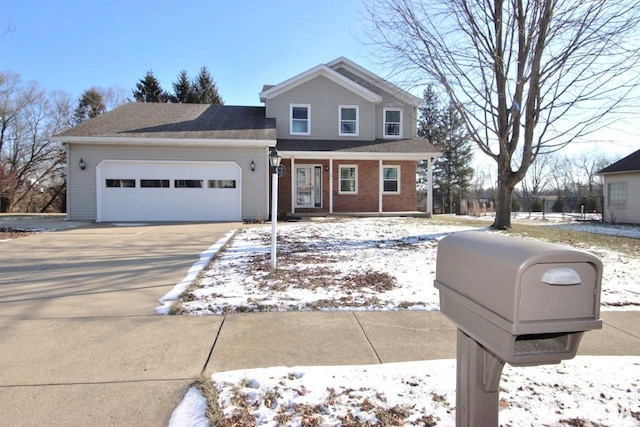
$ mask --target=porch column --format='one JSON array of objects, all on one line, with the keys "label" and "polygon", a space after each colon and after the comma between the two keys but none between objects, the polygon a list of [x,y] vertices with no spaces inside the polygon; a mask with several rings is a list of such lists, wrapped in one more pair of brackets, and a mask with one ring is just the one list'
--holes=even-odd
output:
[{"label": "porch column", "polygon": [[295,193],[296,189],[295,184],[295,161],[293,155],[291,158],[291,166],[290,164],[291,170],[291,213],[295,215]]},{"label": "porch column", "polygon": [[329,213],[333,215],[333,195],[334,191],[333,178],[333,160],[331,157],[329,160]]},{"label": "porch column", "polygon": [[427,159],[427,174],[428,184],[427,207],[427,213],[432,216],[433,214],[433,166],[434,158]]},{"label": "porch column", "polygon": [[379,195],[378,193],[379,199],[379,205],[378,209],[379,213],[383,213],[383,191],[384,187],[383,182],[384,177],[383,176],[383,161],[379,159]]}]

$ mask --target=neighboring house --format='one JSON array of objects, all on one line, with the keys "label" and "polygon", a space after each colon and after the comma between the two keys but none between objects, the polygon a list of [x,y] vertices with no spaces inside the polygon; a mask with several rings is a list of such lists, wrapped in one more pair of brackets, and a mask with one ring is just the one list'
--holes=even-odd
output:
[{"label": "neighboring house", "polygon": [[603,218],[605,222],[618,223],[629,223],[640,224],[640,149],[626,157],[600,170],[598,174],[604,176],[604,201]]},{"label": "neighboring house", "polygon": [[412,213],[417,210],[416,161],[426,160],[429,174],[439,151],[427,141],[416,136],[417,109],[421,100],[342,57],[326,64],[317,66],[275,86],[265,86],[259,96],[265,107],[252,107],[186,104],[129,103],[55,136],[67,145],[68,183],[68,219],[104,221],[231,221],[265,219],[269,217],[269,151],[276,148],[283,158],[279,188],[279,215],[295,213]]}]

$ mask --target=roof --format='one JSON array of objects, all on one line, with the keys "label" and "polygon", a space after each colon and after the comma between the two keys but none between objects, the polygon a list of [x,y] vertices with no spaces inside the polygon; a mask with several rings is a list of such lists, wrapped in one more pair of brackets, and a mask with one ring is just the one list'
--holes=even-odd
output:
[{"label": "roof", "polygon": [[205,140],[276,140],[275,118],[265,118],[265,107],[232,106],[201,104],[180,104],[142,103],[132,102],[124,105],[56,135],[55,139],[64,142],[72,142],[87,138],[127,138]]},{"label": "roof", "polygon": [[640,150],[637,151],[610,165],[600,170],[597,174],[623,173],[626,172],[640,172]]},{"label": "roof", "polygon": [[265,90],[260,93],[260,100],[263,102],[271,98],[281,94],[306,82],[320,76],[325,77],[337,84],[361,96],[371,102],[378,103],[382,101],[382,97],[352,80],[340,73],[325,65],[321,64],[280,83],[272,86],[268,85],[264,85]]},{"label": "roof", "polygon": [[350,141],[342,140],[318,140],[278,139],[276,147],[280,152],[289,153],[294,156],[315,155],[327,155],[331,153],[333,157],[355,157],[367,155],[363,157],[390,157],[398,159],[403,158],[420,160],[432,157],[437,157],[441,154],[439,150],[425,139],[420,138],[395,140],[386,139]]},{"label": "roof", "polygon": [[422,105],[423,101],[421,98],[417,97],[364,68],[350,60],[344,57],[340,57],[326,64],[329,67],[335,70],[346,77],[360,84],[364,87],[380,95],[384,96],[384,92],[388,93],[399,98],[409,104],[417,107]]}]

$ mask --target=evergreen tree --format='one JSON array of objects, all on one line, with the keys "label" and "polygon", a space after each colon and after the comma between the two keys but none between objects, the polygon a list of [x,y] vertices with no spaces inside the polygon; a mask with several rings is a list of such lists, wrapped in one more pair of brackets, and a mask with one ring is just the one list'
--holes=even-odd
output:
[{"label": "evergreen tree", "polygon": [[[433,170],[433,176],[434,202],[443,204],[446,211],[451,211],[454,202],[458,199],[466,196],[474,171],[471,165],[473,157],[471,142],[467,135],[464,124],[453,107],[442,108],[440,100],[430,85],[423,93],[424,103],[420,110],[420,119],[418,125],[418,135],[428,140],[443,153],[436,161]],[[419,166],[419,183],[426,184],[426,165],[423,161]]]},{"label": "evergreen tree", "polygon": [[151,70],[149,70],[143,79],[142,79],[136,84],[136,88],[133,92],[134,99],[138,102],[167,102],[171,99],[167,93],[163,91],[159,82]]},{"label": "evergreen tree", "polygon": [[204,104],[224,104],[222,97],[219,95],[217,87],[211,76],[207,67],[203,66],[200,71],[193,84],[193,87],[195,95],[195,103]]},{"label": "evergreen tree", "polygon": [[103,93],[97,88],[92,86],[92,88],[85,90],[79,100],[78,105],[74,112],[74,119],[76,124],[80,123],[95,117],[107,111],[107,109],[103,99]]},{"label": "evergreen tree", "polygon": [[193,86],[190,81],[186,70],[182,70],[178,76],[178,80],[173,83],[174,95],[176,102],[183,103],[195,103],[196,97]]}]

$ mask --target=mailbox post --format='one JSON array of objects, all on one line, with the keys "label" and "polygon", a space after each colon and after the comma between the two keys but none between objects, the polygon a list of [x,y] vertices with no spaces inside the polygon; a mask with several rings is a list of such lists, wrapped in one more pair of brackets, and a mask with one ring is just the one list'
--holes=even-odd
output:
[{"label": "mailbox post", "polygon": [[438,250],[435,286],[440,292],[440,310],[458,326],[457,334],[456,427],[475,427],[498,426],[499,381],[505,363],[517,366],[551,364],[575,357],[583,332],[603,327],[599,315],[602,263],[598,258],[588,253],[558,245],[482,232],[463,232],[448,236],[441,241]]}]

